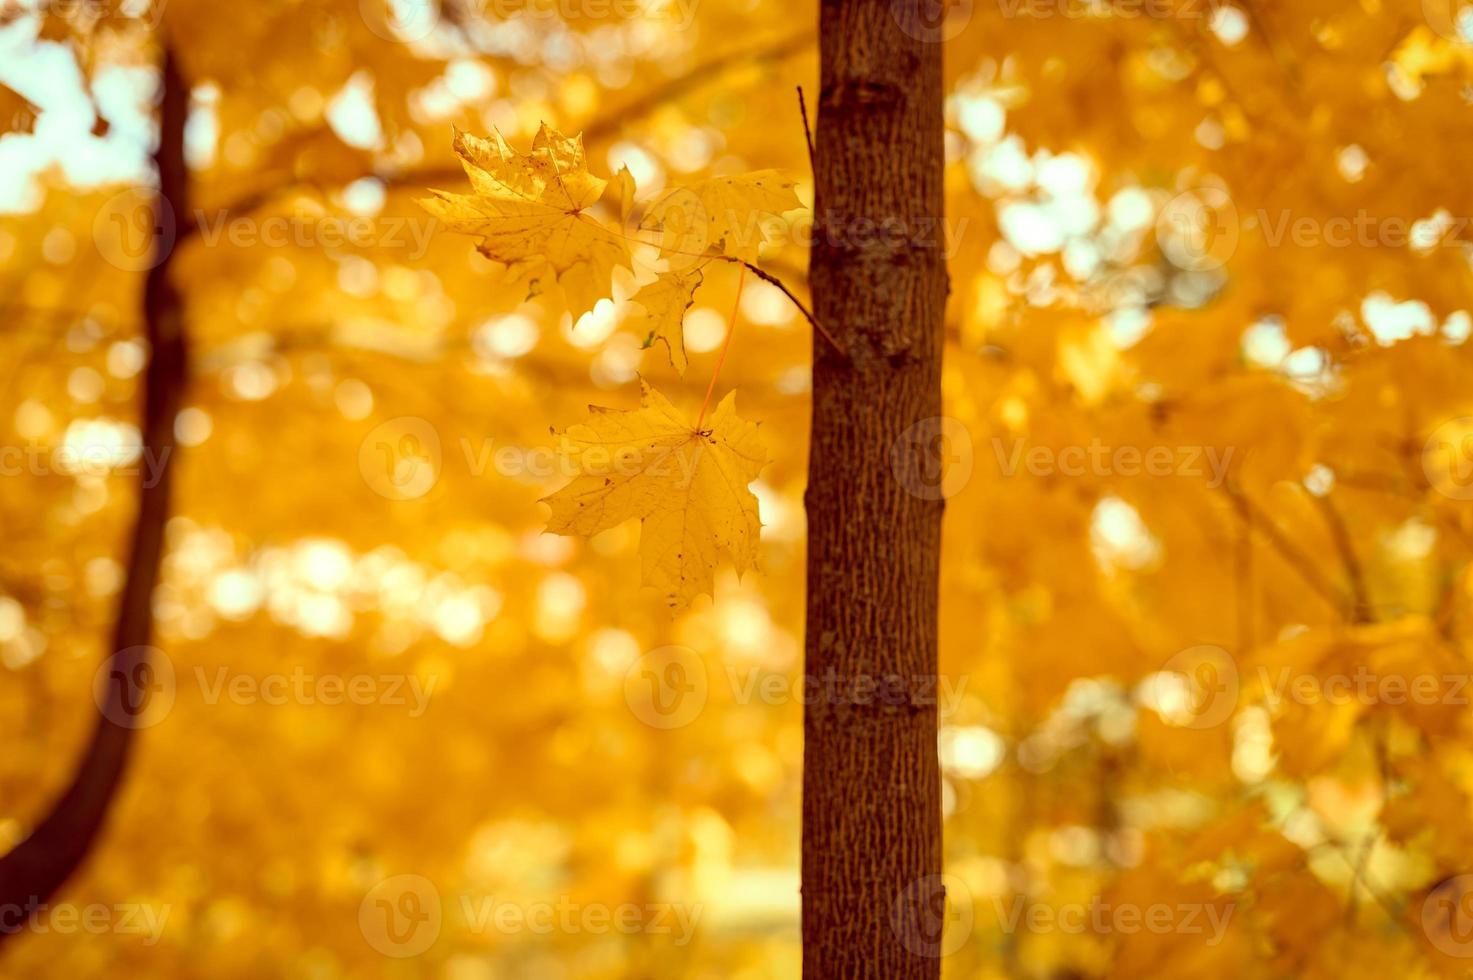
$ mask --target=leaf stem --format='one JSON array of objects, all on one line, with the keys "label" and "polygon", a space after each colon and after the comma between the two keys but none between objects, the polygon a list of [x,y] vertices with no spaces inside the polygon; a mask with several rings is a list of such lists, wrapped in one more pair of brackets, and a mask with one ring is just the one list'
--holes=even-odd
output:
[{"label": "leaf stem", "polygon": [[719,376],[726,359],[736,329],[740,306],[740,301],[748,264],[744,263],[739,275],[733,308],[728,329],[705,396],[695,427],[697,433],[702,432],[702,425],[714,393]]}]

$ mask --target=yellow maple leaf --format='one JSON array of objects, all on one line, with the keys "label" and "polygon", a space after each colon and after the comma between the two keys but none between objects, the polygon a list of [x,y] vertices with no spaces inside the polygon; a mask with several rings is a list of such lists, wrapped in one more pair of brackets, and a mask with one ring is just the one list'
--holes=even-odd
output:
[{"label": "yellow maple leaf", "polygon": [[683,337],[683,321],[686,310],[692,305],[694,292],[702,282],[702,273],[698,268],[688,272],[674,271],[661,274],[657,279],[641,288],[631,299],[646,308],[647,314],[638,322],[648,330],[644,345],[647,349],[657,340],[665,342],[671,363],[679,373],[683,374],[688,364]]},{"label": "yellow maple leaf", "polygon": [[794,191],[795,181],[776,170],[764,170],[744,174],[711,178],[672,190],[652,205],[643,223],[648,228],[659,231],[661,255],[670,260],[671,268],[688,267],[702,256],[713,252],[748,261],[757,261],[759,247],[768,239],[759,219],[762,214],[780,214],[803,206]]},{"label": "yellow maple leaf", "polygon": [[[603,194],[608,182],[589,173],[581,137],[567,137],[544,124],[536,135],[530,155],[518,153],[497,133],[489,140],[454,131],[454,148],[471,184],[472,194],[461,194],[435,190],[419,204],[454,232],[480,237],[479,252],[505,265],[514,277],[528,281],[530,296],[544,292],[551,281],[560,286],[575,320],[611,293],[612,275],[616,266],[632,267],[625,237],[588,213]],[[632,181],[620,176],[620,187],[632,195]]]},{"label": "yellow maple leaf", "polygon": [[729,556],[739,575],[756,563],[760,524],[757,498],[748,488],[768,459],[755,425],[736,416],[733,392],[723,399],[704,428],[697,429],[669,400],[643,381],[640,409],[619,410],[590,406],[590,420],[565,431],[578,473],[570,483],[543,500],[553,509],[547,529],[553,533],[591,536],[637,516],[641,521],[641,551],[644,583],[659,589],[672,609],[685,607],[700,593],[712,594],[715,568],[722,552]]},{"label": "yellow maple leaf", "polygon": [[612,195],[616,201],[619,209],[621,229],[628,227],[629,217],[635,205],[635,199],[636,187],[634,179],[626,164],[616,173],[612,189]]}]

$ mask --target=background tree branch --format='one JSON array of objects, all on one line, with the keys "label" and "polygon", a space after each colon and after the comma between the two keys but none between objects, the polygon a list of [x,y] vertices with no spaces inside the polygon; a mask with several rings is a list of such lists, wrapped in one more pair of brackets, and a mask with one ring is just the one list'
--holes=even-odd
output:
[{"label": "background tree branch", "polygon": [[[175,443],[173,428],[185,385],[187,357],[181,297],[171,278],[172,237],[167,216],[188,214],[188,178],[184,155],[184,132],[190,94],[168,42],[163,48],[159,143],[155,158],[159,176],[158,206],[155,210],[155,259],[146,279],[142,313],[150,354],[143,380],[142,432],[144,451],[161,464],[151,481],[151,467],[140,466],[139,504],[104,682],[97,687],[98,714],[92,737],[67,789],[29,835],[0,860],[0,904],[32,909],[58,891],[93,849],[120,783],[133,738],[141,693],[146,696],[151,668],[147,652],[153,628],[152,597],[159,575],[169,505]],[[0,942],[13,933],[0,929]]]}]

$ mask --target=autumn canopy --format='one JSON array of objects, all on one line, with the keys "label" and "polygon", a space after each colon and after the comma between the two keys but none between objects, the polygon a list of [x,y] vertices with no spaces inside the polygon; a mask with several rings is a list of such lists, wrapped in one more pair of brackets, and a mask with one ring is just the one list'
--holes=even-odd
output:
[{"label": "autumn canopy", "polygon": [[1473,963],[1473,193],[1463,170],[1473,133],[1473,9],[1456,0],[961,0],[627,0],[0,2],[0,736],[0,977],[625,978],[1463,977]]}]

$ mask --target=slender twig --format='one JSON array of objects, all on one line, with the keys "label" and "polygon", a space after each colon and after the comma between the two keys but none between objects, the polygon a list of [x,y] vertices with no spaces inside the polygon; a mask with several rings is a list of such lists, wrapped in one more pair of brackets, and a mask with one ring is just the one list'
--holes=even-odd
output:
[{"label": "slender twig", "polygon": [[1292,101],[1301,108],[1298,57],[1289,45],[1281,42],[1280,38],[1269,28],[1263,11],[1255,0],[1245,0],[1243,6],[1251,28],[1250,34],[1262,43],[1264,49],[1275,64],[1286,84],[1286,90]]},{"label": "slender twig", "polygon": [[1306,853],[1318,850],[1331,850],[1344,861],[1358,886],[1377,903],[1387,914],[1390,921],[1412,935],[1403,918],[1402,912],[1386,894],[1372,885],[1368,868],[1359,866],[1357,861],[1351,855],[1351,850],[1357,846],[1356,842],[1345,840],[1331,836],[1306,847]]},{"label": "slender twig", "polygon": [[[782,280],[751,262],[732,256],[722,254],[700,253],[675,249],[663,249],[666,254],[698,258],[705,262],[716,260],[740,264],[759,278],[778,288],[794,305],[820,334],[845,358],[850,357],[847,349],[825,328]],[[624,241],[642,244],[651,244],[635,236],[631,236],[623,231],[613,232],[584,213],[580,213],[575,216],[593,227]]]},{"label": "slender twig", "polygon": [[738,258],[723,255],[715,257],[724,261],[738,263],[764,281],[774,286],[787,297],[804,316],[818,333],[825,338],[838,353],[847,359],[850,355],[846,347],[839,341],[833,335],[796,296],[783,281],[752,263]]},{"label": "slender twig", "polygon": [[1347,604],[1343,595],[1339,593],[1310,558],[1252,503],[1244,491],[1231,484],[1225,484],[1223,488],[1232,501],[1241,519],[1253,529],[1258,530],[1275,550],[1300,576],[1313,590],[1339,611],[1345,610]]},{"label": "slender twig", "polygon": [[1354,604],[1353,622],[1368,622],[1371,615],[1371,605],[1362,566],[1355,552],[1350,534],[1341,515],[1327,496],[1311,495],[1323,516],[1343,565],[1351,587]]},{"label": "slender twig", "polygon": [[[1359,905],[1359,891],[1363,889],[1370,893],[1370,886],[1366,878],[1374,846],[1379,836],[1379,829],[1374,829],[1363,837],[1360,854],[1354,866],[1352,885],[1349,893],[1345,917],[1346,923],[1354,923]],[[1372,728],[1370,735],[1374,747],[1380,784],[1381,798],[1380,805],[1383,810],[1391,802],[1392,782],[1384,727],[1378,726]]]},{"label": "slender twig", "polygon": [[1245,652],[1252,649],[1255,642],[1254,631],[1255,593],[1253,587],[1252,540],[1253,532],[1253,521],[1252,514],[1243,514],[1243,527],[1237,539],[1235,550],[1235,590],[1237,595],[1238,627],[1238,645],[1240,651]]},{"label": "slender twig", "polygon": [[808,117],[803,89],[800,84],[797,89],[800,114],[802,119],[810,166],[811,171],[815,168],[815,161],[816,157],[813,140]]}]

